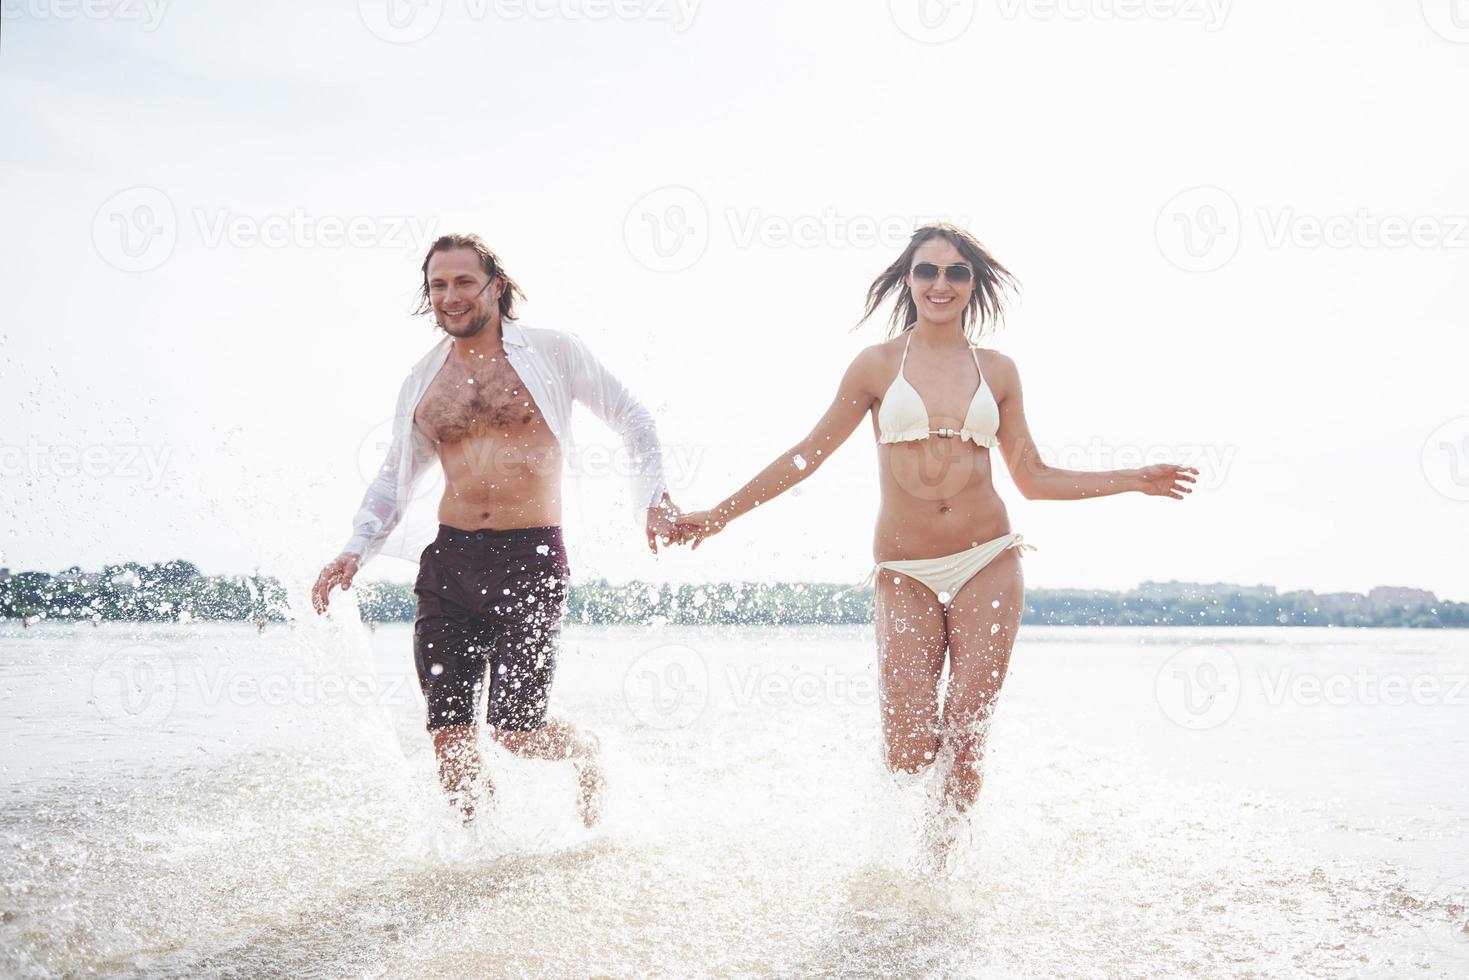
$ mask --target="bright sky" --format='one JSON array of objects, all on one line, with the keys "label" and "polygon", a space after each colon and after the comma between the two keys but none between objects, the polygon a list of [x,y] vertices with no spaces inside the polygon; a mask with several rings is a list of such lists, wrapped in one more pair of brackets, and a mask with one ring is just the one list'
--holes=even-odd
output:
[{"label": "bright sky", "polygon": [[[852,334],[867,284],[899,251],[914,222],[939,215],[970,227],[1023,282],[1025,298],[993,345],[1017,360],[1033,432],[1055,461],[1077,468],[1134,467],[1145,453],[1204,468],[1200,489],[1185,503],[1133,495],[1083,503],[1029,502],[1001,483],[1014,527],[1040,548],[1024,559],[1031,587],[1128,588],[1145,579],[1231,581],[1330,591],[1410,584],[1469,601],[1469,329],[1469,203],[1461,96],[1469,89],[1469,2],[1313,0],[857,0],[803,4],[722,0],[261,0],[247,5],[125,0],[5,0],[0,53],[0,168],[6,233],[0,240],[0,563],[19,570],[186,557],[210,572],[313,572],[343,545],[402,376],[435,339],[430,323],[408,316],[423,246],[438,232],[482,233],[530,295],[525,322],[579,332],[658,415],[678,503],[711,505],[808,431],[854,352],[882,336],[878,324]],[[865,426],[812,481],[693,553],[650,559],[629,516],[627,483],[590,460],[568,484],[566,521],[575,578],[858,580],[867,571],[877,496],[875,451]],[[585,412],[576,427],[582,449],[613,446],[612,436]],[[411,566],[380,558],[365,575],[407,580]]]}]

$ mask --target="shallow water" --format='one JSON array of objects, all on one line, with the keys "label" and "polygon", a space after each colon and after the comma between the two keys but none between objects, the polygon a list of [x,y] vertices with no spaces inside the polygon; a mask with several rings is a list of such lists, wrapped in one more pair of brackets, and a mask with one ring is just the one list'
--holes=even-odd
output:
[{"label": "shallow water", "polygon": [[497,800],[472,832],[454,822],[436,788],[405,625],[366,629],[316,620],[290,627],[83,625],[0,626],[0,737],[6,749],[0,787],[0,972],[7,976],[954,976],[1463,976],[1469,973],[1469,789],[1462,766],[1469,746],[1469,638],[1453,632],[1025,628],[991,734],[986,784],[972,833],[947,876],[922,871],[916,831],[931,779],[894,780],[881,769],[873,650],[869,628],[567,629],[553,709],[602,736],[610,779],[605,820],[590,834],[575,820],[570,768],[490,755]]}]

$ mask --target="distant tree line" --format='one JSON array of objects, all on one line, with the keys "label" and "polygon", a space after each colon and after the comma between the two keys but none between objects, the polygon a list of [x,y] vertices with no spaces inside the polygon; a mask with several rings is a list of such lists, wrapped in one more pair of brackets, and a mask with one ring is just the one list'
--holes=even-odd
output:
[{"label": "distant tree line", "polygon": [[[180,560],[162,563],[109,565],[96,574],[73,567],[61,573],[21,572],[0,580],[0,619],[176,621],[283,621],[291,616],[284,589],[275,579],[262,576],[203,576],[192,563]],[[1259,590],[1164,597],[1123,592],[1036,589],[1027,594],[1023,623],[1052,625],[1201,626],[1237,625],[1450,628],[1469,628],[1469,603],[1440,602],[1364,610],[1323,609],[1314,593],[1259,594]],[[729,583],[679,586],[638,582],[614,586],[602,580],[571,587],[568,603],[568,622],[600,624],[663,622],[673,624],[864,624],[872,621],[873,591],[834,584],[782,583]],[[414,618],[415,598],[410,585],[364,582],[355,588],[365,621],[406,623]]]}]

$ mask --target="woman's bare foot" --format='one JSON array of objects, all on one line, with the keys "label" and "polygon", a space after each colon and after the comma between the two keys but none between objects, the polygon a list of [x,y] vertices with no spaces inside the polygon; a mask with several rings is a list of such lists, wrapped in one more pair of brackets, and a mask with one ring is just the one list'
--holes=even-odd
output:
[{"label": "woman's bare foot", "polygon": [[578,811],[585,825],[589,829],[597,823],[601,816],[602,798],[605,781],[594,759],[585,759],[576,762],[575,767],[577,772],[579,789],[577,803]]}]

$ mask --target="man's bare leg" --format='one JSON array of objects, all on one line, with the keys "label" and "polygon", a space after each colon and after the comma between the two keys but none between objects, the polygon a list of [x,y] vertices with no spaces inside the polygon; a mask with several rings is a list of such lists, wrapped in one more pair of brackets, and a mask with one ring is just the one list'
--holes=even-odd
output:
[{"label": "man's bare leg", "polygon": [[586,827],[593,827],[600,817],[604,781],[599,762],[600,743],[595,735],[580,730],[563,719],[548,719],[542,727],[531,731],[493,730],[493,738],[508,751],[525,758],[548,760],[570,760],[578,775],[578,810]]},{"label": "man's bare leg", "polygon": [[[475,792],[483,767],[476,739],[477,733],[475,725],[459,725],[432,730],[431,734],[437,760],[440,781],[451,803],[460,810],[465,824],[472,822],[475,816],[476,799]],[[493,786],[486,785],[486,796],[493,794]]]}]

